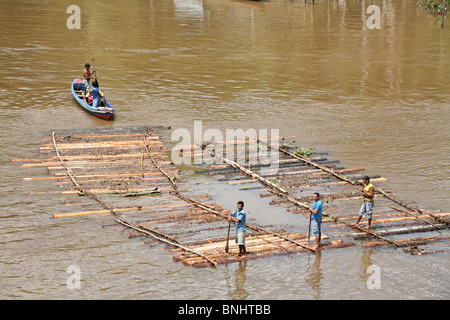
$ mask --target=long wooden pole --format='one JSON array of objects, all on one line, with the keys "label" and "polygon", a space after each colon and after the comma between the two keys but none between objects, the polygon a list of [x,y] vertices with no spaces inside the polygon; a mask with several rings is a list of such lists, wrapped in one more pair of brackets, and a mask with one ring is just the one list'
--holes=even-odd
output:
[{"label": "long wooden pole", "polygon": [[229,251],[229,239],[231,226],[231,222],[230,220],[228,227],[228,232],[226,244],[225,248],[225,252],[228,253]]},{"label": "long wooden pole", "polygon": [[310,241],[311,227],[312,214],[310,214],[309,221],[308,236],[308,245],[310,245]]}]

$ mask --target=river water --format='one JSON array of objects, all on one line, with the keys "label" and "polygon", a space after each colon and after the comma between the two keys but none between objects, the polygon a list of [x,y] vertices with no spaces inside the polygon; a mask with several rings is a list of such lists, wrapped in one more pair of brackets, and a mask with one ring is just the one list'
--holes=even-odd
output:
[{"label": "river water", "polygon": [[[65,197],[31,192],[59,189],[51,182],[24,182],[22,177],[47,175],[46,169],[21,167],[10,159],[37,157],[37,147],[50,129],[114,127],[151,124],[193,130],[194,120],[201,120],[205,129],[279,129],[281,135],[296,137],[297,144],[325,152],[348,167],[364,167],[368,173],[382,175],[400,198],[420,207],[449,210],[450,170],[449,104],[450,100],[450,19],[442,30],[439,17],[431,15],[413,1],[319,1],[313,6],[300,0],[263,2],[228,0],[75,1],[80,10],[80,29],[68,29],[68,1],[0,1],[0,74],[2,81],[0,107],[1,176],[0,299],[446,299],[450,298],[449,252],[415,257],[393,248],[362,249],[359,245],[344,249],[326,251],[316,255],[293,255],[199,269],[172,262],[171,256],[156,245],[143,245],[139,239],[128,239],[88,218],[52,219],[53,214],[71,210],[60,203]],[[80,77],[86,61],[97,67],[100,86],[117,110],[117,120],[109,122],[94,118],[79,108],[71,97],[69,87],[74,77]],[[369,289],[367,267],[377,265],[381,272],[381,289]],[[81,288],[71,290],[67,285],[69,266],[77,266],[81,273]],[[370,29],[366,23],[373,13],[366,11],[370,4],[380,7],[380,28]],[[257,207],[258,195],[255,191],[253,202]],[[280,219],[292,219],[280,213]]]}]

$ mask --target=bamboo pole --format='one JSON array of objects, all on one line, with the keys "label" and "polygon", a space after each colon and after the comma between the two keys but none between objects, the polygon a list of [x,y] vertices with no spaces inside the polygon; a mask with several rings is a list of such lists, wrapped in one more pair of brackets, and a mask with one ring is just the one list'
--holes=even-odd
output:
[{"label": "bamboo pole", "polygon": [[149,152],[148,147],[148,141],[146,136],[144,136],[144,140],[145,150],[150,159],[155,167],[169,180],[172,185],[174,190],[177,190],[178,188],[178,187],[174,181],[174,177],[169,176],[167,172],[162,169],[156,161],[153,155]]}]

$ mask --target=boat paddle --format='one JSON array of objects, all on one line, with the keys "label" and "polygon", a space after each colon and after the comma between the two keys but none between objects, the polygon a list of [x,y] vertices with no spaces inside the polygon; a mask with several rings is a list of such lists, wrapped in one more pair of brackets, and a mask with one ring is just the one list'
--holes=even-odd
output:
[{"label": "boat paddle", "polygon": [[310,245],[310,241],[311,227],[312,214],[310,214],[309,225],[308,240],[308,246]]},{"label": "boat paddle", "polygon": [[95,63],[94,58],[92,58],[92,63],[94,68],[95,78],[95,82],[96,80],[98,85],[98,77],[96,71]]},{"label": "boat paddle", "polygon": [[228,231],[227,240],[225,248],[225,252],[228,253],[229,251],[229,239],[230,233],[231,223],[231,219],[229,222]]}]

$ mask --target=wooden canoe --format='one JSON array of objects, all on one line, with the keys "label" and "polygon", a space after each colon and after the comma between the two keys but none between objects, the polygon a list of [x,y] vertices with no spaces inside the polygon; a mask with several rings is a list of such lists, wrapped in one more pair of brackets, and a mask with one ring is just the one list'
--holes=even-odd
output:
[{"label": "wooden canoe", "polygon": [[93,115],[100,118],[108,120],[112,120],[114,116],[114,109],[110,103],[105,99],[106,107],[101,99],[100,106],[97,108],[92,107],[92,102],[88,103],[88,102],[84,94],[85,85],[82,79],[76,78],[73,82],[71,86],[71,91],[73,96],[75,100],[84,110]]}]

